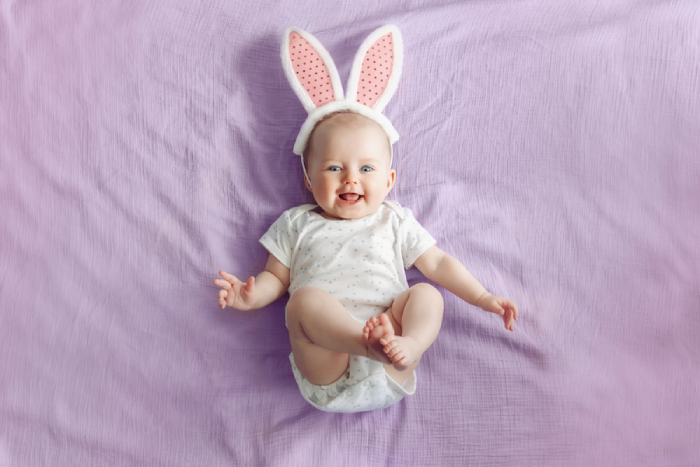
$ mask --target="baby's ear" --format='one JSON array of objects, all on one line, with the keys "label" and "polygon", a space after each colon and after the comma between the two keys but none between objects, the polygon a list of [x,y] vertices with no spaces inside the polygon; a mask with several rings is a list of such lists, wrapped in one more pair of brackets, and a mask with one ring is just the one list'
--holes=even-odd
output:
[{"label": "baby's ear", "polygon": [[309,182],[308,175],[308,171],[306,171],[304,175],[304,185],[309,192],[313,193],[312,187],[311,186]]},{"label": "baby's ear", "polygon": [[308,112],[329,102],[343,99],[343,92],[338,72],[331,57],[326,50],[314,36],[298,28],[289,28],[285,33],[282,43],[281,56],[284,71],[293,89]]},{"label": "baby's ear", "polygon": [[396,172],[394,169],[390,169],[389,173],[388,182],[388,191],[389,193],[392,189],[395,183],[396,177]]},{"label": "baby's ear", "polygon": [[360,103],[378,112],[382,111],[395,92],[401,75],[403,58],[403,46],[402,39],[399,29],[394,25],[387,25],[376,30],[364,41],[357,53],[354,60],[347,90],[347,99]]}]

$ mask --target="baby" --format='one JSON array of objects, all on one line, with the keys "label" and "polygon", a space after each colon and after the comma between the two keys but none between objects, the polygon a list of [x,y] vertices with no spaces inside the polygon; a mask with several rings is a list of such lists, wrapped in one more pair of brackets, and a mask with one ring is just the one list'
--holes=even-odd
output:
[{"label": "baby", "polygon": [[[461,263],[437,247],[433,238],[414,218],[411,211],[386,198],[395,183],[397,173],[391,167],[393,153],[390,133],[381,123],[350,108],[329,112],[316,120],[305,137],[303,155],[305,183],[317,204],[300,206],[286,211],[260,240],[270,254],[264,271],[244,282],[225,272],[214,283],[222,288],[218,293],[219,305],[245,311],[265,307],[289,291],[290,296],[285,312],[292,352],[290,358],[292,370],[303,397],[317,409],[338,412],[359,412],[387,407],[414,393],[416,385],[415,370],[423,354],[434,342],[442,324],[443,302],[440,292],[429,284],[421,283],[409,288],[403,270],[415,265],[427,278],[473,305],[502,316],[506,329],[513,331],[519,310],[513,301],[490,294]],[[396,42],[397,31],[391,31]]]}]

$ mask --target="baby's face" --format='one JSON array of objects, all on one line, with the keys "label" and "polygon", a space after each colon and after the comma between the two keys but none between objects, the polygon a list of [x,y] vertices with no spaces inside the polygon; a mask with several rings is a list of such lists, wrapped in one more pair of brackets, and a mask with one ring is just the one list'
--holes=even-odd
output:
[{"label": "baby's face", "polygon": [[329,219],[358,219],[374,213],[382,203],[392,188],[395,180],[395,171],[390,169],[391,155],[388,138],[380,126],[368,118],[355,114],[338,114],[318,125],[309,142],[307,165],[307,172],[311,182],[311,187],[305,182],[317,203],[323,211],[322,215]]}]

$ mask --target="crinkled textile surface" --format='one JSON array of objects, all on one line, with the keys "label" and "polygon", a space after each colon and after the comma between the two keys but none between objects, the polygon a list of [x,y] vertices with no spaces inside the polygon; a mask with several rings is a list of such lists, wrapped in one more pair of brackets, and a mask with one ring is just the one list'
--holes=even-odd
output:
[{"label": "crinkled textile surface", "polygon": [[[449,2],[388,0],[173,1],[0,0],[0,466],[557,466],[700,466],[700,5],[695,1],[583,1],[535,0]],[[352,415],[322,413],[303,402],[287,360],[290,348],[282,314],[287,296],[262,310],[247,313],[218,309],[213,281],[221,268],[243,277],[262,270],[267,254],[256,241],[284,209],[310,201],[292,145],[306,114],[281,71],[279,48],[283,31],[293,24],[314,34],[332,54],[344,82],[359,44],[373,29],[392,22],[402,30],[405,44],[404,76],[385,112],[400,133],[394,163],[399,177],[391,198],[410,208],[446,251],[462,261],[489,290],[517,301],[522,315],[513,334],[498,319],[444,292],[446,310],[442,332],[419,366],[417,394],[386,410]],[[419,272],[410,270],[409,282],[423,280]]]}]

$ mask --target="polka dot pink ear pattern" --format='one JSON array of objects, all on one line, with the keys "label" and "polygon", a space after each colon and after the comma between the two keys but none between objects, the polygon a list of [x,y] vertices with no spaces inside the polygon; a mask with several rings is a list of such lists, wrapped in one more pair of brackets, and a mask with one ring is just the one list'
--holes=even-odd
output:
[{"label": "polka dot pink ear pattern", "polygon": [[377,40],[368,50],[365,55],[362,65],[360,75],[360,81],[357,92],[357,102],[372,108],[381,96],[386,88],[390,76],[393,68],[394,54],[393,56],[392,34],[388,33]]},{"label": "polka dot pink ear pattern", "polygon": [[326,66],[318,53],[309,43],[309,42],[296,32],[290,32],[289,49],[291,61],[298,80],[306,91],[316,107],[320,106],[335,99],[329,73]]}]

